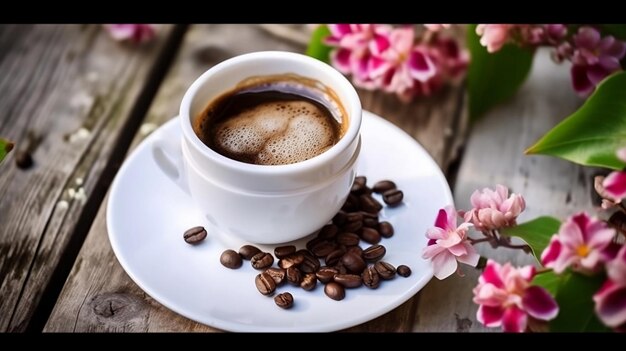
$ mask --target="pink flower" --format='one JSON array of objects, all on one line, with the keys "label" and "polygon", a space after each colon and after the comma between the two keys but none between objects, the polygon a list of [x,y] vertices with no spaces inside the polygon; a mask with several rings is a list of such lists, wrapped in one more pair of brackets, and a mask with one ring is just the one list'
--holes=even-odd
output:
[{"label": "pink flower", "polygon": [[472,210],[464,213],[465,221],[473,223],[477,230],[484,231],[494,230],[515,225],[516,219],[525,208],[525,199],[519,194],[514,194],[508,195],[509,191],[507,187],[498,184],[495,191],[485,187],[482,191],[475,190],[471,197]]},{"label": "pink flower", "polygon": [[[619,203],[626,195],[626,171],[616,171],[609,174],[604,180],[602,184],[606,193],[607,194],[612,197],[614,201]],[[617,155],[620,160],[626,162],[626,148],[623,148],[617,151]]]},{"label": "pink flower", "polygon": [[121,41],[129,40],[135,43],[139,43],[146,42],[154,38],[156,34],[156,30],[154,25],[150,24],[106,24],[105,27],[114,39]]},{"label": "pink flower", "polygon": [[334,67],[344,74],[352,74],[355,85],[368,89],[372,89],[376,88],[380,85],[372,80],[370,73],[373,65],[374,53],[378,53],[386,49],[390,46],[389,37],[391,30],[391,26],[374,24],[328,24],[331,35],[326,39],[326,43],[337,48],[331,52],[330,59]]},{"label": "pink flower", "polygon": [[479,24],[476,28],[476,33],[481,36],[480,41],[481,45],[487,47],[487,52],[492,53],[499,51],[509,38],[509,30],[514,26],[509,24]]},{"label": "pink flower", "polygon": [[616,231],[608,227],[604,222],[597,219],[589,217],[584,211],[569,218],[560,226],[558,234],[553,235],[548,247],[544,250],[541,256],[542,263],[545,267],[553,268],[556,273],[561,273],[568,267],[572,266],[573,269],[583,272],[593,272],[597,270],[602,262],[608,261],[611,257],[611,243]]},{"label": "pink flower", "polygon": [[528,314],[535,319],[547,321],[556,317],[559,311],[558,306],[552,296],[542,287],[529,285],[535,274],[535,267],[529,266],[515,268],[509,263],[501,265],[494,261],[488,260],[485,270],[479,278],[478,285],[473,289],[474,297],[473,301],[480,305],[477,314],[478,321],[488,327],[497,327],[502,326],[505,332],[522,332],[526,330]]},{"label": "pink flower", "polygon": [[572,80],[575,91],[580,95],[584,97],[588,96],[594,90],[596,85],[606,77],[612,73],[621,70],[620,61],[626,53],[626,43],[617,39],[610,35],[602,38],[600,33],[597,29],[587,26],[579,27],[578,33],[573,36],[573,40],[575,49],[572,58],[573,65],[571,69]]},{"label": "pink flower", "polygon": [[468,240],[467,231],[471,224],[464,223],[457,227],[457,214],[453,206],[448,206],[439,211],[438,215],[435,222],[435,227],[427,230],[428,246],[424,248],[422,257],[425,259],[431,259],[433,263],[434,275],[440,280],[446,278],[456,271],[458,266],[457,261],[475,267],[480,257]]},{"label": "pink flower", "polygon": [[626,331],[626,245],[622,245],[621,249],[615,258],[606,265],[608,277],[607,281],[593,297],[595,304],[595,310],[600,320],[606,325],[621,331]]},{"label": "pink flower", "polygon": [[372,78],[379,80],[384,90],[388,92],[395,92],[398,96],[405,97],[410,96],[416,80],[420,82],[425,82],[432,78],[437,73],[436,68],[426,49],[421,46],[414,47],[415,32],[413,26],[404,26],[393,30],[389,36],[389,46],[378,52],[376,57],[373,61],[374,64],[370,73]]}]

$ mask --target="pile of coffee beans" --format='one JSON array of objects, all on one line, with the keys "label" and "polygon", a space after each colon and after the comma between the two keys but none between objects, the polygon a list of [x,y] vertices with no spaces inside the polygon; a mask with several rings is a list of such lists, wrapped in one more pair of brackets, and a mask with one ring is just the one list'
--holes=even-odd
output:
[{"label": "pile of coffee beans", "polygon": [[[243,245],[238,252],[231,249],[225,250],[220,257],[221,264],[227,268],[236,269],[242,266],[242,260],[249,260],[253,268],[262,271],[255,278],[255,284],[259,293],[271,297],[279,286],[287,284],[309,291],[315,289],[318,283],[325,284],[324,291],[329,298],[339,301],[345,298],[347,289],[354,289],[363,286],[370,289],[377,289],[383,281],[394,279],[396,274],[407,278],[412,272],[406,264],[396,267],[382,260],[387,252],[386,248],[380,243],[383,238],[391,238],[394,234],[394,229],[390,222],[379,220],[378,214],[384,207],[372,194],[376,193],[382,195],[383,202],[390,207],[399,206],[403,200],[403,193],[392,180],[383,180],[376,183],[372,188],[368,187],[366,176],[356,177],[348,197],[341,209],[334,217],[330,223],[321,228],[315,238],[306,243],[306,248],[298,250],[294,245],[276,247],[273,253],[263,251],[252,245]],[[292,308],[295,299],[288,291],[274,296],[275,305],[285,309]],[[199,228],[193,228],[188,231],[196,235],[186,235],[185,239],[198,236]],[[362,241],[370,245],[364,249],[359,246]],[[273,266],[276,257],[277,267]]]}]

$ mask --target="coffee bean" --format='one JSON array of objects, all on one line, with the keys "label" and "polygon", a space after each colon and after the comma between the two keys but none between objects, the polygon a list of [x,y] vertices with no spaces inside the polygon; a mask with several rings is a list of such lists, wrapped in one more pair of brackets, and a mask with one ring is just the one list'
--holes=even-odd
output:
[{"label": "coffee bean", "polygon": [[364,194],[359,196],[359,203],[362,210],[369,213],[377,213],[381,210],[383,206],[373,197],[369,194]]},{"label": "coffee bean", "polygon": [[409,267],[405,265],[401,265],[397,267],[397,274],[403,277],[409,277],[411,274],[412,273],[410,267]]},{"label": "coffee bean", "polygon": [[352,193],[359,194],[363,193],[366,187],[366,184],[367,180],[365,176],[356,176],[354,180],[351,190]]},{"label": "coffee bean", "polygon": [[270,295],[274,292],[276,288],[276,284],[272,277],[268,273],[264,272],[257,275],[255,279],[255,284],[259,292],[264,295]]},{"label": "coffee bean", "polygon": [[360,257],[362,256],[363,249],[359,246],[352,246],[348,248],[346,252],[347,253],[349,252],[354,254]]},{"label": "coffee bean", "polygon": [[348,272],[347,268],[342,264],[344,263],[339,262],[338,264],[332,267],[333,268],[336,270],[337,270],[337,274],[347,274]]},{"label": "coffee bean", "polygon": [[284,309],[288,309],[292,307],[293,305],[294,299],[292,295],[288,292],[283,292],[285,293],[281,293],[274,297],[274,302],[275,300],[276,305]]},{"label": "coffee bean", "polygon": [[378,261],[374,266],[376,270],[382,279],[388,280],[394,278],[396,273],[396,268],[392,265],[388,263],[383,261]]},{"label": "coffee bean", "polygon": [[359,197],[353,194],[349,194],[346,200],[341,209],[346,212],[351,212],[357,210],[359,206]]},{"label": "coffee bean", "polygon": [[361,286],[362,285],[362,281],[361,276],[353,274],[338,274],[334,276],[334,281],[340,284],[346,288],[357,288]]},{"label": "coffee bean", "polygon": [[251,258],[251,264],[253,268],[258,269],[263,269],[269,267],[273,264],[274,260],[273,256],[269,253],[265,252],[259,252]]},{"label": "coffee bean", "polygon": [[297,267],[303,272],[306,273],[314,273],[320,268],[320,264],[319,260],[312,255],[309,251],[304,250],[300,250],[296,253],[302,253],[304,258],[303,262]]},{"label": "coffee bean", "polygon": [[396,189],[396,185],[393,181],[387,180],[381,180],[374,184],[372,188],[373,192],[381,194],[389,190]]},{"label": "coffee bean", "polygon": [[31,167],[33,163],[33,160],[31,154],[27,151],[16,151],[15,158],[15,162],[17,167],[21,169],[27,169]]},{"label": "coffee bean", "polygon": [[383,200],[388,206],[393,207],[397,206],[402,202],[403,198],[403,192],[400,190],[396,189],[392,189],[387,191],[383,193]]},{"label": "coffee bean", "polygon": [[317,283],[317,279],[316,274],[312,273],[306,273],[302,278],[300,285],[301,288],[308,291],[312,290],[316,287]]},{"label": "coffee bean", "polygon": [[360,274],[366,267],[366,263],[361,257],[356,255],[352,253],[346,253],[341,259],[341,263],[351,272],[356,274]]},{"label": "coffee bean", "polygon": [[364,227],[377,228],[379,223],[379,220],[377,215],[364,212],[360,212],[364,214],[363,223]]},{"label": "coffee bean", "polygon": [[325,264],[328,266],[333,266],[339,262],[341,258],[345,253],[345,251],[340,249],[337,249],[332,252],[326,256],[325,260]]},{"label": "coffee bean", "polygon": [[261,252],[262,251],[258,248],[252,245],[243,245],[239,250],[239,254],[241,255],[243,259],[250,260],[255,255]]},{"label": "coffee bean", "polygon": [[390,222],[384,221],[380,222],[378,226],[378,230],[381,235],[382,236],[386,238],[392,237],[394,233],[394,229]]},{"label": "coffee bean", "polygon": [[269,274],[273,279],[277,286],[281,284],[285,281],[286,274],[286,270],[281,268],[271,267],[264,271]]},{"label": "coffee bean", "polygon": [[331,240],[335,238],[339,231],[338,225],[330,224],[329,225],[325,225],[320,231],[317,236],[318,238],[326,240]]},{"label": "coffee bean", "polygon": [[296,247],[292,245],[287,245],[289,246],[284,246],[276,247],[274,250],[274,254],[276,258],[281,259],[286,257],[296,252]]},{"label": "coffee bean", "polygon": [[363,221],[364,218],[363,213],[364,212],[351,212],[346,215],[346,218],[347,222],[352,222]]},{"label": "coffee bean", "polygon": [[317,278],[317,279],[321,282],[325,284],[333,280],[334,276],[340,272],[336,269],[331,267],[322,267],[315,273]]},{"label": "coffee bean", "polygon": [[302,274],[300,270],[295,267],[291,267],[286,270],[286,275],[287,281],[293,285],[298,286],[299,286],[302,280]]},{"label": "coffee bean", "polygon": [[361,221],[357,221],[353,222],[346,222],[342,227],[342,231],[345,232],[355,233],[356,232],[363,227],[363,222]]},{"label": "coffee bean", "polygon": [[311,251],[313,247],[320,243],[325,242],[326,240],[319,237],[315,237],[307,242],[306,244],[306,248],[310,251]]},{"label": "coffee bean", "polygon": [[336,240],[338,244],[343,245],[347,247],[351,246],[355,246],[359,244],[360,240],[359,236],[356,234],[349,232],[343,232],[339,234],[338,235]]},{"label": "coffee bean", "polygon": [[376,229],[365,227],[363,228],[362,228],[359,235],[361,239],[370,244],[376,244],[381,241],[381,236]]},{"label": "coffee bean", "polygon": [[304,255],[300,253],[293,253],[284,258],[279,260],[277,265],[281,268],[286,269],[290,267],[299,265],[300,264],[304,261]]},{"label": "coffee bean", "polygon": [[205,239],[207,235],[207,231],[201,226],[196,226],[185,231],[183,237],[185,241],[186,242],[190,244],[196,244],[200,242]]},{"label": "coffee bean", "polygon": [[362,272],[361,277],[364,285],[369,288],[371,289],[375,289],[379,287],[380,283],[380,279],[379,275],[374,266],[369,266]]},{"label": "coffee bean", "polygon": [[317,257],[320,258],[325,257],[337,248],[337,244],[333,243],[325,240],[318,243],[314,246],[311,248],[311,252]]},{"label": "coffee bean", "polygon": [[324,291],[327,296],[332,299],[338,301],[343,300],[345,297],[345,290],[343,286],[335,282],[329,282],[329,283],[325,285]]},{"label": "coffee bean", "polygon": [[241,267],[243,262],[241,257],[238,253],[233,250],[229,249],[227,249],[221,254],[220,259],[220,263],[224,266],[231,269],[235,269]]},{"label": "coffee bean", "polygon": [[335,225],[340,226],[344,224],[347,220],[347,213],[343,211],[339,211],[333,218],[332,221]]},{"label": "coffee bean", "polygon": [[362,256],[366,261],[370,262],[374,262],[379,260],[385,256],[386,252],[386,248],[382,245],[373,245],[363,250]]}]

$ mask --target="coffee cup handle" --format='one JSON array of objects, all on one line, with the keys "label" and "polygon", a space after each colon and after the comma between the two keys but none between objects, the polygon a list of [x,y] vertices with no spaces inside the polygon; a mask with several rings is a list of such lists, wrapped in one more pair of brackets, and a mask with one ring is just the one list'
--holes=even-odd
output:
[{"label": "coffee cup handle", "polygon": [[152,155],[156,163],[163,173],[184,191],[188,194],[190,194],[184,167],[181,141],[178,139],[158,138],[152,142]]}]

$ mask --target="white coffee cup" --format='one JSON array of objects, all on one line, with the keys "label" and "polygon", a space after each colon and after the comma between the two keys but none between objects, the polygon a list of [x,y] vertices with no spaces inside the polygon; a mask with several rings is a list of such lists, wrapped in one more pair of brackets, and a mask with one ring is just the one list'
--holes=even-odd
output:
[{"label": "white coffee cup", "polygon": [[[153,155],[161,170],[190,195],[197,207],[212,225],[225,235],[260,244],[276,244],[297,240],[315,232],[331,220],[341,207],[348,195],[355,176],[355,167],[360,151],[360,132],[362,113],[361,103],[353,86],[343,75],[330,66],[316,59],[300,54],[275,51],[266,51],[241,55],[219,63],[204,73],[189,87],[182,100],[179,117],[183,140],[156,140],[152,147]],[[333,146],[317,156],[297,163],[281,165],[260,165],[241,162],[222,155],[205,145],[195,133],[192,126],[195,119],[213,99],[250,77],[283,74],[290,73],[316,80],[334,91],[348,116],[348,127],[341,139]]]}]

